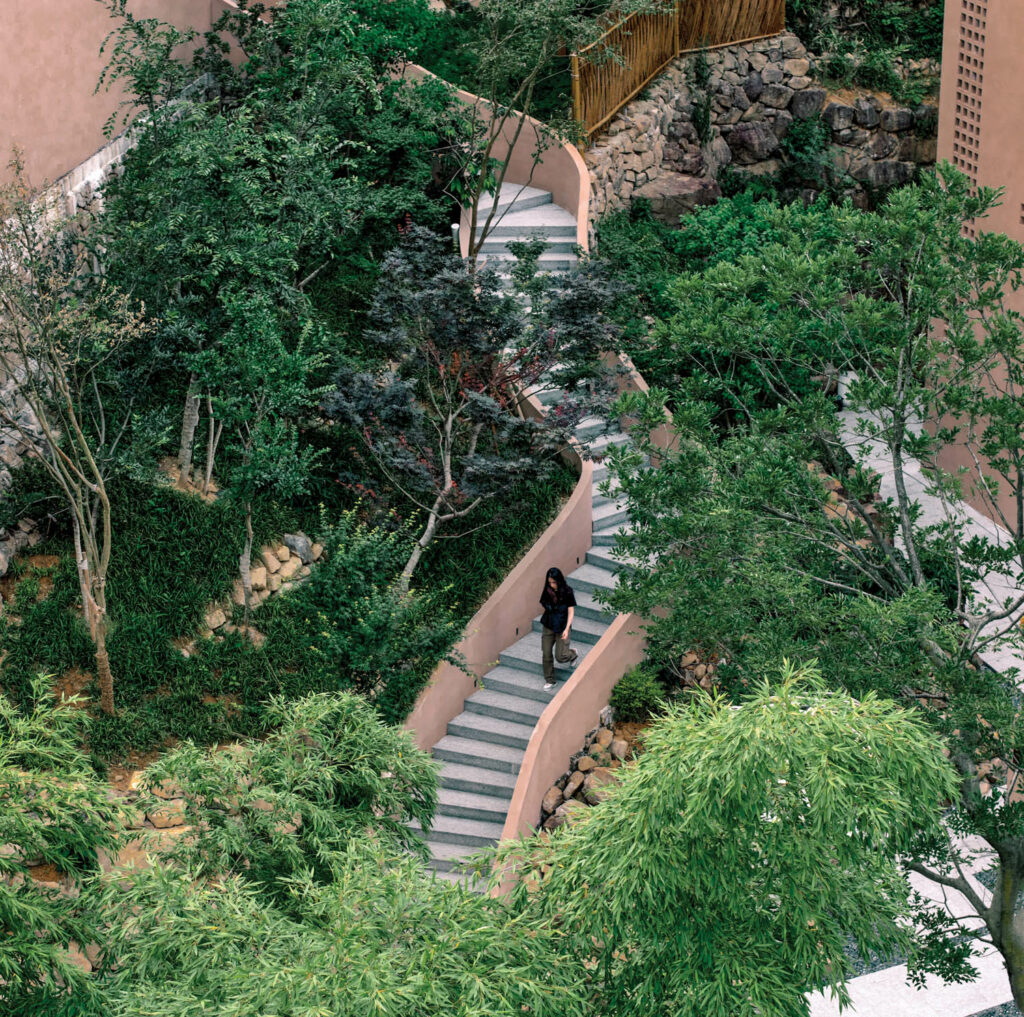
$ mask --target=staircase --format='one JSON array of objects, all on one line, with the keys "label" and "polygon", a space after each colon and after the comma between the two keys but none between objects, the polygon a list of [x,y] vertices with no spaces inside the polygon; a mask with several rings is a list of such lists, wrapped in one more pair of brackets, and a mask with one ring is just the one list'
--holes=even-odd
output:
[{"label": "staircase", "polygon": [[[464,701],[464,711],[449,723],[446,735],[433,747],[433,756],[441,761],[439,803],[433,825],[426,838],[430,853],[429,865],[444,880],[475,882],[458,869],[470,855],[499,841],[519,770],[535,724],[561,685],[545,691],[542,663],[540,614],[529,632],[500,653],[498,664],[481,678],[481,688]],[[607,475],[607,466],[596,465],[593,474],[594,543],[586,555],[585,563],[567,577],[577,602],[571,640],[581,664],[614,619],[593,597],[597,590],[610,590],[616,584],[616,571],[625,565],[610,556],[617,535],[627,523],[626,505],[602,494],[599,487]],[[626,445],[631,439],[599,418],[582,422],[576,434],[590,443],[596,457],[613,445]],[[554,405],[563,393],[544,390],[538,397],[547,405]],[[572,671],[556,665],[555,679],[565,680]],[[537,574],[538,599],[545,577]]]},{"label": "staircase", "polygon": [[483,235],[483,228],[493,208],[495,213],[490,230],[480,249],[480,264],[494,270],[504,279],[510,278],[510,271],[515,259],[508,246],[509,242],[543,239],[547,246],[540,256],[538,268],[542,272],[555,273],[568,271],[576,262],[577,224],[572,213],[554,204],[550,192],[519,184],[503,183],[497,195],[484,195],[478,207],[477,239]]},{"label": "staircase", "polygon": [[[538,719],[560,688],[544,689],[539,608],[531,631],[500,653],[498,664],[480,679],[480,688],[464,702],[464,710],[448,724],[446,735],[433,747],[432,755],[441,762],[438,809],[426,839],[430,854],[429,865],[440,878],[482,889],[483,885],[460,869],[468,857],[500,839],[521,763]],[[480,250],[481,263],[497,271],[508,286],[514,257],[507,244],[541,238],[548,244],[539,261],[539,270],[554,274],[569,271],[577,260],[575,216],[553,203],[550,192],[505,182],[496,196],[485,196],[479,207],[478,238],[492,208],[496,209],[492,227]],[[571,640],[580,665],[615,618],[594,597],[596,591],[613,589],[617,571],[627,565],[611,557],[617,534],[629,528],[625,503],[601,493],[600,486],[607,478],[607,466],[596,464],[593,473],[593,542],[584,563],[567,577],[577,600]],[[574,433],[598,461],[613,446],[628,445],[630,438],[602,417],[590,417],[582,421]],[[531,393],[547,408],[557,405],[567,394],[543,383]],[[572,672],[555,664],[555,678],[563,680]],[[537,575],[538,600],[543,586],[544,574]]]}]

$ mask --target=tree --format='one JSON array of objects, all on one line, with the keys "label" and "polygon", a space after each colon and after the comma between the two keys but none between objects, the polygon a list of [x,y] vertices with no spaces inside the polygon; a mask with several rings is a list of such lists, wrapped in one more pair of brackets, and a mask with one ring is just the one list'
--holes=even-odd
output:
[{"label": "tree", "polygon": [[[397,79],[391,70],[416,39],[409,27],[427,15],[421,0],[382,4],[344,0],[298,0],[271,10],[254,3],[221,17],[199,47],[175,47],[182,35],[158,20],[133,18],[122,0],[108,0],[119,23],[112,36],[105,83],[123,82],[131,93],[126,115],[143,114],[133,126],[135,146],[125,157],[123,173],[105,185],[101,235],[102,260],[109,277],[144,300],[162,320],[160,343],[145,351],[184,399],[178,456],[181,484],[189,482],[195,437],[209,383],[188,366],[195,356],[216,345],[229,325],[225,294],[258,291],[302,321],[314,315],[342,326],[372,288],[378,254],[393,243],[397,225],[409,216],[433,226],[448,215],[432,177],[432,156],[448,97],[433,81],[419,86]],[[345,328],[333,330],[339,348]],[[240,51],[248,57],[240,63],[230,57]]]},{"label": "tree", "polygon": [[725,1017],[764,1014],[793,1017],[808,1014],[807,993],[826,985],[841,1003],[849,1003],[847,942],[886,956],[913,948],[915,933],[909,922],[908,887],[896,858],[921,829],[938,825],[942,800],[955,792],[956,776],[942,755],[941,743],[914,714],[869,694],[859,701],[825,688],[815,668],[784,665],[778,683],[760,682],[739,705],[701,694],[687,705],[674,707],[645,733],[645,750],[634,764],[621,769],[607,799],[545,840],[507,845],[498,858],[527,872],[551,865],[543,880],[527,873],[514,890],[516,904],[542,921],[560,921],[603,1014]]},{"label": "tree", "polygon": [[387,256],[371,316],[378,327],[367,335],[383,367],[374,374],[352,367],[339,373],[335,391],[323,401],[324,412],[348,427],[374,466],[411,507],[425,513],[424,529],[403,571],[402,582],[406,589],[422,556],[442,528],[467,520],[482,503],[498,499],[518,480],[540,476],[567,441],[588,404],[583,399],[540,421],[525,418],[517,411],[522,392],[544,377],[552,384],[575,385],[582,375],[599,375],[599,354],[612,346],[613,328],[601,315],[608,289],[597,265],[587,265],[563,282],[552,281],[547,299],[537,290],[528,320],[514,299],[501,291],[493,271],[475,272],[428,232],[413,229],[404,245]]},{"label": "tree", "polygon": [[[436,801],[436,771],[428,755],[416,749],[410,733],[382,725],[362,696],[349,693],[274,702],[274,719],[281,727],[267,739],[211,753],[188,744],[162,759],[145,773],[146,789],[173,782],[180,789],[191,831],[151,869],[124,875],[119,884],[97,885],[89,901],[106,921],[108,936],[98,981],[107,1013],[222,1017],[320,1012],[352,1016],[375,1012],[428,1016],[444,1012],[472,1017],[486,1013],[581,1017],[584,1011],[574,969],[556,964],[562,934],[536,925],[497,902],[427,876],[409,850],[423,847],[409,820],[428,827]],[[189,963],[199,953],[209,962]]]},{"label": "tree", "polygon": [[[99,851],[115,852],[127,821],[121,806],[110,800],[106,784],[98,779],[78,745],[87,725],[87,716],[76,700],[55,701],[50,678],[41,676],[33,687],[33,703],[22,711],[0,693],[0,841],[5,846],[0,853],[0,1001],[9,1015],[55,1013],[71,998],[80,1005],[96,1003],[97,994],[68,951],[73,946],[83,949],[99,940],[100,930],[93,913],[78,906],[75,897],[95,867]],[[73,889],[68,894],[51,886],[54,872]],[[51,885],[32,879],[31,867],[39,876],[43,865]]]},{"label": "tree", "polygon": [[228,433],[228,493],[242,506],[245,534],[238,568],[244,595],[246,628],[251,594],[251,562],[253,538],[253,503],[258,496],[270,493],[282,500],[303,494],[320,453],[300,446],[296,421],[314,405],[319,392],[311,387],[310,376],[323,362],[322,352],[305,350],[315,332],[312,322],[305,323],[294,349],[287,348],[281,316],[262,292],[222,293],[227,328],[219,342],[190,360],[195,372],[215,395],[210,399],[211,429],[207,460],[213,456],[217,443],[213,420]]},{"label": "tree", "polygon": [[[660,605],[669,610],[650,626],[658,663],[670,672],[684,651],[697,647],[718,657],[723,683],[741,689],[783,656],[818,656],[829,680],[859,696],[872,688],[916,708],[946,737],[963,785],[943,835],[924,839],[907,857],[908,866],[963,894],[1004,958],[1016,1000],[1024,1000],[1023,914],[1018,903],[1024,830],[1017,798],[1022,746],[1014,674],[993,674],[980,655],[999,645],[1020,646],[1021,597],[990,597],[974,592],[978,577],[1002,578],[1019,587],[1024,573],[1024,536],[1016,510],[1001,514],[1007,532],[999,542],[964,535],[961,508],[966,493],[984,499],[999,518],[998,500],[1021,505],[1020,389],[1024,356],[1019,317],[1005,306],[1004,294],[1020,285],[1024,251],[1003,236],[964,234],[964,222],[981,219],[998,194],[984,189],[972,194],[964,177],[947,169],[891,196],[876,214],[816,205],[817,229],[805,230],[806,210],[776,210],[779,240],[759,253],[679,279],[672,293],[679,309],[664,334],[689,381],[675,398],[678,450],[664,455],[657,479],[634,470],[641,450],[623,458],[617,471],[629,498],[634,531],[621,545],[643,562],[615,596],[616,606],[647,612]],[[980,894],[963,873],[980,857],[966,848],[966,833],[982,839],[1000,890]],[[927,519],[906,474],[918,464],[942,513]],[[925,906],[918,915],[955,950],[959,924]],[[632,404],[646,424],[662,422],[665,392]],[[753,373],[743,378],[729,370],[703,376],[703,365],[727,365],[739,356]],[[848,378],[843,413],[837,413],[828,377]],[[972,465],[953,475],[942,467],[958,447]],[[879,494],[879,463],[893,477],[892,490]],[[701,392],[714,394],[715,404],[693,402]]]},{"label": "tree", "polygon": [[32,194],[24,181],[19,160],[14,159],[15,181],[0,192],[0,355],[30,413],[3,416],[4,422],[18,431],[58,489],[71,518],[82,594],[82,610],[93,642],[103,711],[114,712],[113,682],[106,642],[108,623],[106,583],[114,541],[108,484],[112,470],[124,459],[132,425],[135,396],[123,390],[125,378],[117,366],[150,330],[142,311],[106,281],[92,282],[87,251],[77,225],[64,220],[49,198]]}]

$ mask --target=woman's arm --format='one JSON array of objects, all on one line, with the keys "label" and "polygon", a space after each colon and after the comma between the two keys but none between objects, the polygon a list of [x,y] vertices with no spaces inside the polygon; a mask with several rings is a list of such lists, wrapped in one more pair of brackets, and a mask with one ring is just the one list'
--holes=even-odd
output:
[{"label": "woman's arm", "polygon": [[565,631],[562,633],[561,638],[565,639],[569,638],[571,628],[574,617],[574,607],[569,605]]}]

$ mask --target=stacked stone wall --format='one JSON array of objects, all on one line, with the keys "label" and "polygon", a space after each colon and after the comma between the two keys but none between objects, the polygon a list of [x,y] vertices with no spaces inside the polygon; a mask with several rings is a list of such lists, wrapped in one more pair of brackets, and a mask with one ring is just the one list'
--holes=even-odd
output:
[{"label": "stacked stone wall", "polygon": [[[716,200],[721,194],[719,179],[725,169],[738,177],[777,174],[783,167],[782,143],[794,122],[820,117],[831,131],[830,181],[862,200],[874,190],[910,181],[919,166],[935,163],[937,110],[930,102],[913,108],[896,105],[870,93],[832,95],[815,80],[815,60],[795,35],[788,34],[707,52],[708,82],[705,90],[694,85],[696,54],[677,59],[640,99],[628,104],[584,155],[591,175],[593,219],[630,205],[636,196],[651,200],[654,212],[675,223],[680,214]],[[708,104],[709,122],[705,139],[699,138],[695,120]]]}]

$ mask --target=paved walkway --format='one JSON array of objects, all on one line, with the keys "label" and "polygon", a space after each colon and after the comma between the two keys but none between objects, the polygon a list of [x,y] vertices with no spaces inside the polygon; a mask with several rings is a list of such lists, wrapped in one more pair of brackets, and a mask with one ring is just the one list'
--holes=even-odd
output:
[{"label": "paved walkway", "polygon": [[[923,990],[917,990],[907,982],[906,965],[898,964],[854,978],[848,983],[853,1005],[843,1013],[849,1017],[973,1017],[1005,1004],[1012,998],[1001,956],[993,948],[987,947],[973,962],[980,973],[976,981],[963,985],[946,984],[937,978],[929,978]],[[892,466],[883,450],[858,433],[856,413],[845,411],[839,414],[847,446],[851,453],[881,475],[881,497],[896,497]],[[946,522],[946,509],[939,498],[927,493],[928,481],[916,462],[910,461],[905,470],[908,493],[921,504],[924,524]],[[958,508],[958,517],[964,524],[966,537],[981,536],[999,545],[1007,540],[1005,532],[990,520],[968,506]],[[978,582],[975,586],[979,601],[996,604],[1021,592],[1020,587],[1001,576],[993,576]],[[1024,682],[1024,648],[1017,646],[996,647],[981,656],[997,671],[1019,666]],[[810,996],[810,1017],[840,1017],[836,1001],[821,994]],[[926,880],[915,877],[911,882],[919,892],[934,899],[942,889]],[[989,864],[982,858],[976,862],[975,871],[984,869]],[[957,907],[957,901],[950,901],[958,915],[968,911]],[[1004,1012],[1013,1013],[1012,1005]]]}]

